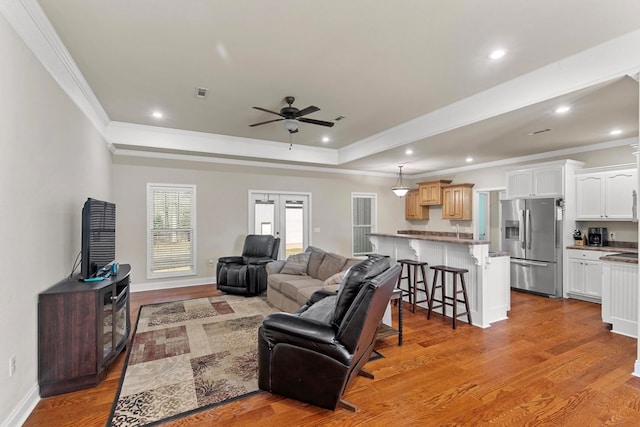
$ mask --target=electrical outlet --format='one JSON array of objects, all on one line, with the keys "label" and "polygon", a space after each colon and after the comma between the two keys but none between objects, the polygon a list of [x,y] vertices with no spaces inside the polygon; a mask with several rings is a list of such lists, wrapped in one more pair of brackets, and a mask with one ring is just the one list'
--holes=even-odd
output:
[{"label": "electrical outlet", "polygon": [[10,357],[9,362],[9,375],[10,377],[14,375],[16,370],[16,356],[14,355]]},{"label": "electrical outlet", "polygon": [[209,267],[214,267],[214,259],[209,259],[208,262]]}]

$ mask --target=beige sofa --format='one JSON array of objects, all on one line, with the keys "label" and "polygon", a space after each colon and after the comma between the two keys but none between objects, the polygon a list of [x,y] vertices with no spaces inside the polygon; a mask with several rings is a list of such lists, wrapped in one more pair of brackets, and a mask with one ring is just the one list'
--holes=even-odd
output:
[{"label": "beige sofa", "polygon": [[327,252],[314,247],[309,247],[304,253],[289,257],[286,261],[280,260],[269,263],[266,267],[268,276],[267,281],[267,299],[270,304],[283,311],[292,313],[298,310],[316,290],[322,289],[337,291],[344,275],[349,268],[363,259],[348,258],[338,254]]}]

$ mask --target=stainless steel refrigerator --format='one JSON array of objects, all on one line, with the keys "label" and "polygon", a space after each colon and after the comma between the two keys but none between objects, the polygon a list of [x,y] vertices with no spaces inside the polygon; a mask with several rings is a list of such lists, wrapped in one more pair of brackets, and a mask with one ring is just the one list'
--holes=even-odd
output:
[{"label": "stainless steel refrigerator", "polygon": [[539,198],[535,199],[524,199],[502,200],[502,250],[511,253],[511,288],[556,297],[562,297],[562,265],[561,234],[563,229],[562,224],[562,200],[558,198]]}]

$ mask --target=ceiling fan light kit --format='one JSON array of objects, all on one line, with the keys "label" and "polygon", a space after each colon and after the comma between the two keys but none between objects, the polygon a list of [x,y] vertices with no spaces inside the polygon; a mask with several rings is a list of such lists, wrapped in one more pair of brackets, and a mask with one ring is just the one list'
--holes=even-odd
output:
[{"label": "ceiling fan light kit", "polygon": [[280,116],[281,118],[270,120],[249,125],[251,127],[253,127],[279,121],[284,121],[285,129],[291,133],[298,132],[298,129],[300,122],[329,127],[333,127],[335,123],[331,122],[302,117],[321,110],[315,106],[310,106],[300,110],[292,105],[295,100],[296,99],[292,96],[285,97],[285,102],[289,105],[280,109],[280,112],[273,111],[260,107],[253,106],[253,108],[261,111],[266,112]]},{"label": "ceiling fan light kit", "polygon": [[399,168],[399,172],[398,177],[395,184],[392,188],[392,190],[396,196],[400,197],[404,197],[407,193],[409,191],[409,187],[404,184],[403,182],[403,178],[402,167],[404,166],[398,166]]}]

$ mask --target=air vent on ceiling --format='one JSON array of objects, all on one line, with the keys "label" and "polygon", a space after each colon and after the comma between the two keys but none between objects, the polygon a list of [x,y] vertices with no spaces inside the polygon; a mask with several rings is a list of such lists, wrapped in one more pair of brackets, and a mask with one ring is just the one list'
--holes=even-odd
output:
[{"label": "air vent on ceiling", "polygon": [[195,92],[195,96],[196,98],[205,99],[207,95],[208,90],[207,88],[197,87]]},{"label": "air vent on ceiling", "polygon": [[535,131],[530,132],[527,134],[531,136],[551,131],[553,129],[549,128],[545,128],[547,129],[543,129]]},{"label": "air vent on ceiling", "polygon": [[341,115],[337,117],[333,120],[336,122],[341,120],[347,117],[344,117],[346,116]]}]

